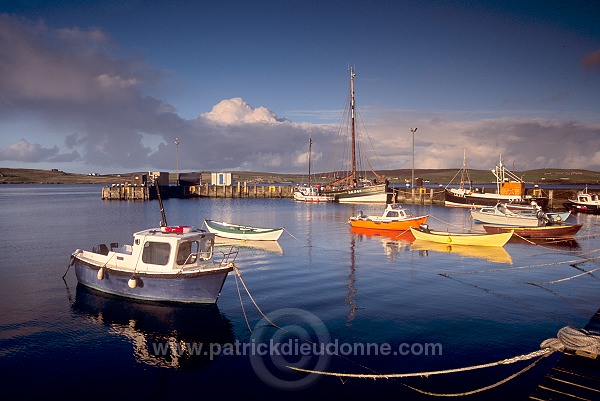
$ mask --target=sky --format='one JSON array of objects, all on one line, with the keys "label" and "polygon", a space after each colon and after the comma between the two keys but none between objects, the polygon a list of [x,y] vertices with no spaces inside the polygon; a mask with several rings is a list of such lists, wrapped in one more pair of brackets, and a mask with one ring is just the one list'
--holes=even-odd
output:
[{"label": "sky", "polygon": [[469,169],[493,169],[501,157],[507,167],[518,170],[553,168],[600,170],[600,1],[561,1],[315,0],[176,0],[170,1],[112,0],[40,1],[13,0],[0,3],[0,167],[56,169],[68,172],[105,174],[138,171],[251,171],[307,174],[309,152],[312,172],[338,170],[344,159],[341,125],[348,110],[349,68],[355,68],[355,88],[360,154],[374,170],[410,169],[414,160],[415,169],[461,168],[465,153]]}]

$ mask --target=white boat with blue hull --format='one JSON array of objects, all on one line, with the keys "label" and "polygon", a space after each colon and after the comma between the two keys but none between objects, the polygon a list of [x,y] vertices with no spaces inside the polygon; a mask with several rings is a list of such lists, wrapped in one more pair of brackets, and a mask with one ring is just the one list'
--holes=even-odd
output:
[{"label": "white boat with blue hull", "polygon": [[90,251],[79,249],[72,254],[72,262],[79,283],[102,292],[143,300],[197,303],[216,303],[228,273],[233,270],[237,251],[230,250],[219,263],[213,261],[214,234],[195,229],[178,227],[163,227],[134,233],[134,244],[117,248],[115,243],[110,249],[104,244]]}]

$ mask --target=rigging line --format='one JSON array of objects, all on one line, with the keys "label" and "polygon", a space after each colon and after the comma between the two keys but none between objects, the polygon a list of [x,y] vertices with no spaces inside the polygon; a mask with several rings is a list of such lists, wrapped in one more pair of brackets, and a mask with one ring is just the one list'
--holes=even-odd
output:
[{"label": "rigging line", "polygon": [[462,170],[459,170],[455,175],[445,187],[444,187],[445,189],[448,188],[448,187],[457,176]]}]

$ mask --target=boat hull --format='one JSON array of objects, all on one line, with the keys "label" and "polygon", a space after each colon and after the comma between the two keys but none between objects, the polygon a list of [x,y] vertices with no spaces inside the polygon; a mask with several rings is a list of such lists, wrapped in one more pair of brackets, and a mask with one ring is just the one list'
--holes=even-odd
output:
[{"label": "boat hull", "polygon": [[459,245],[480,246],[504,246],[513,235],[512,231],[505,233],[494,234],[482,233],[453,233],[437,231],[424,231],[420,229],[410,228],[416,240],[429,241],[439,243]]},{"label": "boat hull", "polygon": [[393,197],[393,192],[389,191],[388,187],[385,183],[376,185],[353,188],[345,190],[329,192],[327,195],[333,196],[335,202],[342,203],[379,203],[383,204],[392,203]]},{"label": "boat hull", "polygon": [[507,232],[507,230],[514,231],[515,235],[525,238],[540,239],[572,239],[579,231],[582,227],[582,224],[574,224],[572,225],[562,225],[539,227],[512,227],[488,225],[483,226],[484,230],[489,233],[496,233]]},{"label": "boat hull", "polygon": [[570,200],[562,204],[566,209],[573,213],[596,214],[600,214],[600,205],[595,205],[581,204]]},{"label": "boat hull", "polygon": [[261,228],[245,226],[231,225],[223,223],[219,223],[205,219],[205,225],[208,231],[220,237],[225,238],[239,240],[262,241],[277,241],[283,232],[284,228],[271,229],[267,228]]},{"label": "boat hull", "polygon": [[511,215],[509,216],[483,212],[479,210],[471,210],[471,215],[474,220],[481,223],[488,224],[512,226],[521,227],[536,227],[540,225],[540,221],[537,217],[533,216],[525,216]]},{"label": "boat hull", "polygon": [[335,201],[333,196],[318,195],[306,195],[296,192],[294,194],[294,200],[302,202],[317,203],[322,203],[331,202]]},{"label": "boat hull", "polygon": [[473,193],[462,195],[456,194],[445,188],[444,198],[445,196],[445,206],[454,207],[477,208],[479,207],[494,206],[499,202],[504,203],[509,202],[517,204],[528,205],[534,200],[543,210],[546,210],[548,205],[548,198],[544,197],[525,197],[510,195],[502,195],[482,193]]},{"label": "boat hull", "polygon": [[410,218],[405,220],[391,221],[380,221],[368,219],[351,218],[349,222],[352,227],[359,228],[367,229],[386,230],[403,231],[410,230],[411,227],[419,227],[420,224],[425,224],[429,216],[418,216],[420,217]]},{"label": "boat hull", "polygon": [[[233,270],[233,265],[224,266],[214,269],[184,273],[172,273],[166,274],[135,272],[136,286],[132,289],[128,281],[134,276],[134,272],[114,269],[106,266],[97,265],[80,259],[73,254],[73,262],[78,282],[90,288],[106,293],[135,299],[152,301],[173,302],[212,304],[216,303],[228,274]],[[99,269],[103,269],[100,276]]]}]

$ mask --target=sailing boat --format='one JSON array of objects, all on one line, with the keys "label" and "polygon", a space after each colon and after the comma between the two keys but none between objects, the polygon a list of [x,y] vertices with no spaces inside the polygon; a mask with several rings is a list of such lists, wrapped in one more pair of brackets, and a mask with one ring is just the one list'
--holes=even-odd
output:
[{"label": "sailing boat", "polygon": [[[351,66],[350,71],[350,107],[351,149],[351,169],[348,175],[329,184],[326,190],[326,194],[333,196],[335,202],[344,203],[392,203],[393,193],[390,189],[387,180],[383,183],[377,183],[376,180],[371,181],[357,175],[357,149],[355,111],[354,80],[356,75],[354,70]],[[383,178],[375,174],[379,179]]]},{"label": "sailing boat", "polygon": [[321,194],[319,188],[311,185],[311,154],[312,140],[309,136],[308,170],[308,186],[300,186],[295,189],[293,194],[294,200],[298,201],[309,202],[334,202],[334,195],[329,195]]}]

